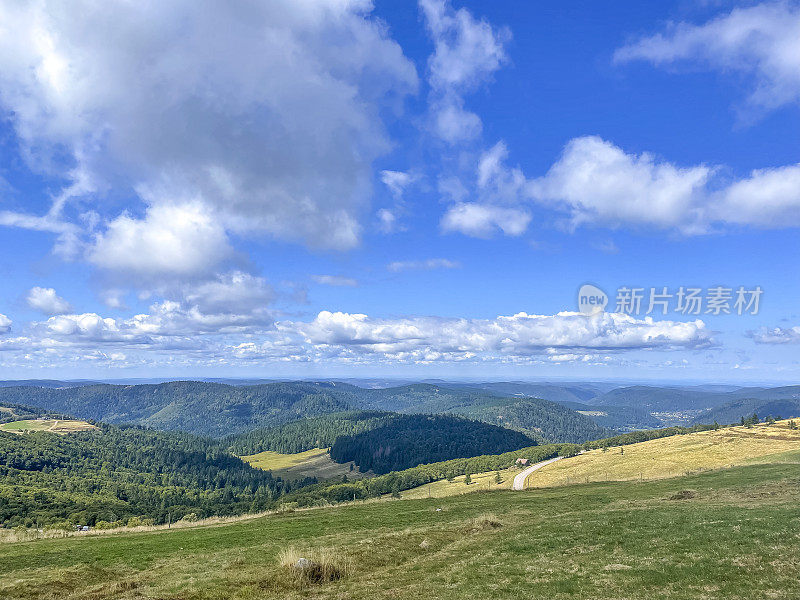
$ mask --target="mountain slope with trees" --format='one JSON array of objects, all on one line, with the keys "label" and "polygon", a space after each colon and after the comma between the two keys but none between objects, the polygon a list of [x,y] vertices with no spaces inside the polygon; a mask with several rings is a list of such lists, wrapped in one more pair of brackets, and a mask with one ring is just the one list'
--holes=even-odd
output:
[{"label": "mountain slope with trees", "polygon": [[229,453],[216,441],[187,434],[98,424],[99,430],[61,436],[45,432],[30,433],[23,436],[0,431],[0,523],[7,527],[18,525],[34,526],[66,521],[77,525],[95,525],[98,521],[125,522],[132,517],[147,518],[159,523],[178,519],[190,513],[201,516],[238,514],[268,508],[276,497],[309,481],[293,485],[274,478],[267,472],[253,468]]},{"label": "mountain slope with trees", "polygon": [[338,437],[330,449],[331,459],[338,462],[355,462],[362,471],[371,470],[379,474],[408,468],[422,464],[487,454],[497,454],[535,445],[535,441],[519,432],[459,417],[440,415],[395,415],[384,424],[357,434]]}]

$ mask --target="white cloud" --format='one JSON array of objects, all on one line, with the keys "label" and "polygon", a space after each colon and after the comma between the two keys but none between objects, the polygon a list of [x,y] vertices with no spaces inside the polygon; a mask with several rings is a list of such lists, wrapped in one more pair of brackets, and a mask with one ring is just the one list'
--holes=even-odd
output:
[{"label": "white cloud", "polygon": [[800,164],[770,169],[754,170],[749,177],[736,181],[723,190],[721,196],[714,205],[714,217],[724,222],[751,225],[770,228],[779,228],[800,226]]},{"label": "white cloud", "polygon": [[474,89],[488,80],[497,69],[507,60],[504,45],[510,37],[509,29],[494,30],[486,20],[476,20],[469,11],[463,8],[454,11],[448,0],[420,0],[420,6],[425,17],[425,21],[435,46],[434,54],[429,58],[430,82],[431,86],[438,90],[449,90],[468,91]]},{"label": "white cloud", "polygon": [[682,61],[697,61],[725,71],[740,71],[754,76],[753,88],[749,99],[752,104],[773,108],[800,100],[800,5],[779,0],[748,7],[737,8],[702,25],[682,23],[671,25],[666,32],[639,40],[618,50],[615,55],[617,61],[647,60],[659,65],[667,65]]},{"label": "white cloud", "polygon": [[133,273],[145,278],[151,275],[192,276],[205,274],[230,257],[232,253],[224,228],[200,202],[178,205],[158,204],[150,207],[142,220],[123,214],[110,222],[105,232],[97,235],[86,256],[91,263],[117,273]]},{"label": "white cloud", "polygon": [[36,286],[32,288],[29,292],[26,299],[29,306],[34,309],[50,315],[56,315],[70,312],[71,308],[68,302],[62,298],[58,296],[53,288],[44,288]]},{"label": "white cloud", "polygon": [[432,90],[430,103],[433,121],[433,130],[440,138],[451,144],[473,139],[480,135],[483,124],[478,116],[464,108],[464,95],[490,80],[491,76],[507,59],[504,46],[510,37],[508,29],[495,30],[487,21],[475,19],[469,11],[463,8],[454,11],[448,0],[419,0],[428,31],[434,43],[434,51],[428,60],[429,82]]},{"label": "white cloud", "polygon": [[241,313],[264,309],[273,301],[275,294],[264,278],[238,271],[216,276],[216,280],[203,282],[186,288],[183,293],[185,303],[206,313],[219,314]]},{"label": "white cloud", "polygon": [[784,344],[795,344],[800,343],[800,326],[781,328],[783,327],[768,328],[764,328],[754,331],[748,332],[748,336],[752,338],[756,343],[781,345]]},{"label": "white cloud", "polygon": [[534,205],[567,215],[572,228],[587,225],[610,227],[648,227],[678,231],[686,235],[703,234],[733,225],[773,228],[800,227],[800,165],[754,170],[746,177],[736,179],[725,175],[727,168],[705,165],[679,166],[648,153],[633,154],[597,136],[586,136],[569,140],[561,155],[544,176],[528,179],[519,168],[506,166],[507,150],[502,141],[481,156],[476,169],[477,203],[455,203],[441,220],[444,231],[458,231],[478,237],[488,237],[499,229],[508,235],[519,235],[525,231],[531,219],[530,212]]},{"label": "white cloud", "polygon": [[527,192],[532,199],[554,208],[568,211],[574,226],[586,223],[614,226],[625,225],[649,225],[664,228],[677,228],[688,233],[704,229],[707,225],[707,217],[703,212],[702,200],[706,193],[705,187],[713,171],[707,166],[680,168],[645,153],[638,155],[628,154],[618,147],[596,136],[588,136],[571,140],[566,146],[561,156],[545,176],[528,182]]},{"label": "white cloud", "polygon": [[358,281],[355,279],[341,276],[323,275],[313,275],[312,278],[315,282],[324,285],[343,287],[354,287],[358,286]]},{"label": "white cloud", "polygon": [[607,312],[594,317],[566,312],[551,316],[531,315],[524,313],[487,320],[416,317],[400,319],[374,319],[365,315],[323,311],[311,323],[277,323],[278,330],[286,332],[295,331],[303,335],[306,344],[336,346],[363,353],[388,355],[396,358],[418,356],[433,351],[444,357],[469,358],[479,356],[527,356],[545,353],[552,349],[593,350],[670,349],[695,349],[710,345],[711,337],[702,321],[685,322],[655,321],[649,317],[641,320],[628,315]]},{"label": "white cloud", "polygon": [[12,320],[5,315],[0,313],[0,334],[7,333],[11,330]]},{"label": "white cloud", "polygon": [[387,270],[394,272],[398,272],[414,270],[456,269],[462,265],[459,262],[443,258],[430,258],[432,259],[409,261],[395,261],[387,265]]},{"label": "white cloud", "polygon": [[484,238],[489,238],[499,230],[508,236],[519,236],[525,232],[532,218],[529,212],[523,208],[514,208],[474,203],[461,203],[450,207],[442,218],[441,226],[444,232],[458,232],[475,237]]},{"label": "white cloud", "polygon": [[[74,195],[93,203],[103,223],[111,219],[89,254],[95,264],[137,272],[162,270],[169,276],[194,272],[216,257],[195,244],[193,230],[210,234],[213,250],[226,250],[226,232],[272,236],[324,248],[351,248],[360,241],[360,218],[369,201],[372,161],[391,147],[379,115],[382,108],[396,109],[417,84],[415,68],[388,34],[386,26],[369,15],[373,5],[365,0],[281,0],[265,3],[215,3],[200,10],[189,0],[168,3],[86,2],[69,4],[52,1],[0,3],[0,97],[33,168],[62,176],[70,164],[71,180],[54,205],[56,219],[3,213],[0,222],[54,231],[63,237],[75,234],[69,200]],[[114,213],[104,198],[129,194],[134,189],[147,212],[143,219]],[[157,218],[174,209],[192,214],[188,228]],[[116,248],[116,242],[135,255],[127,256]]]},{"label": "white cloud", "polygon": [[401,199],[407,187],[416,180],[417,177],[408,172],[395,171],[391,170],[383,170],[381,173],[381,180],[387,187],[393,196],[397,199]]},{"label": "white cloud", "polygon": [[398,224],[398,218],[395,210],[383,208],[378,210],[376,214],[378,221],[378,229],[380,232],[388,234],[397,231],[400,227]]}]

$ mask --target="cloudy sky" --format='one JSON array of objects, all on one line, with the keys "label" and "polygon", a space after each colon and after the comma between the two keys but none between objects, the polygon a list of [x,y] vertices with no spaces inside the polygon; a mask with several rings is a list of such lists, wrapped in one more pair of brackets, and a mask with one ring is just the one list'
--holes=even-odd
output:
[{"label": "cloudy sky", "polygon": [[[0,0],[0,379],[230,376],[281,377],[375,376],[638,379],[686,381],[797,381],[800,370],[800,2],[510,2],[335,0],[76,2]],[[606,311],[589,317],[578,311],[578,289],[589,282],[609,295]],[[617,302],[621,287],[642,292],[641,309]],[[700,290],[697,311],[681,305],[688,290]],[[650,306],[655,291],[668,300]]]}]

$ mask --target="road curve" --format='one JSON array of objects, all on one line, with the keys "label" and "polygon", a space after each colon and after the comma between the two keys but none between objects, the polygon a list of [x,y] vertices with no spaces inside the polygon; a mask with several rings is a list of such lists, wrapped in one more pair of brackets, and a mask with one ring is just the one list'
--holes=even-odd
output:
[{"label": "road curve", "polygon": [[515,476],[512,488],[514,490],[520,491],[525,489],[525,482],[528,476],[533,472],[547,465],[562,459],[562,455],[558,457],[543,461],[535,464],[527,468]]}]

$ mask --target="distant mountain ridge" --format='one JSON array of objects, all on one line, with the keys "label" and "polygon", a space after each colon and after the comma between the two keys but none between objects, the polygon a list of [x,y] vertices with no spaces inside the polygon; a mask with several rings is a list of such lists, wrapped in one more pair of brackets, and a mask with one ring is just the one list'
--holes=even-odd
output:
[{"label": "distant mountain ridge", "polygon": [[216,438],[264,427],[280,425],[301,419],[354,410],[375,410],[404,413],[453,414],[520,431],[537,439],[579,442],[604,436],[608,431],[583,415],[555,403],[539,399],[501,397],[482,390],[452,389],[429,384],[415,384],[393,388],[367,389],[340,382],[280,382],[247,386],[234,386],[218,383],[185,381],[156,384],[120,385],[103,384],[69,388],[58,388],[23,386],[0,388],[0,402],[29,405],[114,424],[131,423],[163,430],[178,430]]}]

